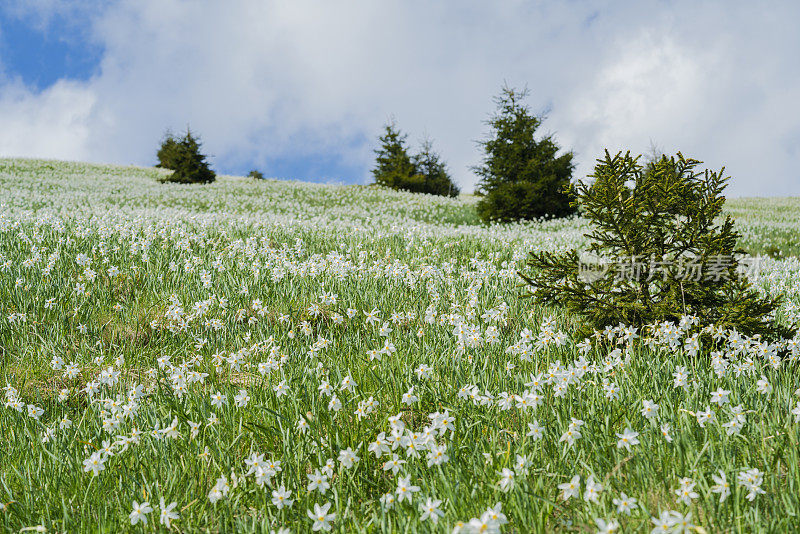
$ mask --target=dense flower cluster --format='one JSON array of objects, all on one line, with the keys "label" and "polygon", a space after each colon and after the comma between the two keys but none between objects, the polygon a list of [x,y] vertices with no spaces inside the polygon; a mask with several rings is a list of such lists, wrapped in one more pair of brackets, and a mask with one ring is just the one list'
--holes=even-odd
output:
[{"label": "dense flower cluster", "polygon": [[[571,338],[572,319],[519,300],[516,271],[530,248],[574,247],[583,238],[580,220],[486,228],[470,225],[458,201],[355,188],[247,181],[224,177],[199,193],[150,185],[152,171],[9,160],[0,174],[0,351],[4,400],[0,413],[0,524],[17,531],[37,524],[61,531],[142,527],[280,532],[435,531],[469,533],[548,530],[691,532],[697,524],[710,532],[734,528],[792,530],[800,505],[795,488],[800,467],[796,446],[800,428],[799,336],[773,344],[732,331],[699,327],[693,316],[674,323],[609,327],[588,339]],[[800,315],[800,262],[770,259],[756,281],[762,289],[790,297],[778,317],[796,329]],[[33,194],[23,181],[36,174],[43,187]]]}]

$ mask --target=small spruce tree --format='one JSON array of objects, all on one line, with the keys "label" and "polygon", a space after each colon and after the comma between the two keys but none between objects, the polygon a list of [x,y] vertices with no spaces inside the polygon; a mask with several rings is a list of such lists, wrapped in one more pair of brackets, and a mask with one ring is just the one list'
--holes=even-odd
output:
[{"label": "small spruce tree", "polygon": [[519,91],[504,85],[500,96],[494,99],[499,110],[488,121],[491,131],[489,137],[480,143],[484,153],[483,163],[472,168],[480,177],[478,189],[483,196],[477,206],[479,216],[486,222],[509,222],[522,219],[527,220],[545,217],[563,217],[574,213],[567,190],[573,172],[572,151],[558,155],[559,148],[550,135],[537,140],[535,134],[540,125],[542,119],[533,115],[523,102],[528,90]]},{"label": "small spruce tree", "polygon": [[170,136],[162,145],[162,149],[166,143],[176,143],[168,148],[168,157],[166,162],[174,172],[161,180],[162,182],[185,183],[210,183],[216,180],[216,175],[209,167],[205,156],[200,151],[201,144],[198,138],[192,135],[191,131],[187,128],[186,134],[178,140]]},{"label": "small spruce tree", "polygon": [[530,270],[520,276],[531,286],[529,296],[544,305],[562,305],[585,320],[577,335],[587,336],[594,330],[621,323],[638,327],[664,321],[678,322],[683,315],[697,316],[702,326],[733,328],[747,335],[761,334],[765,340],[791,336],[788,328],[776,325],[770,318],[780,303],[780,298],[761,295],[743,274],[743,251],[737,247],[738,233],[730,216],[720,217],[725,199],[722,193],[728,179],[720,172],[696,171],[699,161],[685,158],[679,152],[675,158],[663,156],[646,167],[628,153],[612,156],[606,151],[604,159],[599,160],[591,176],[593,183],[579,182],[571,186],[575,201],[592,226],[587,257],[580,257],[576,250],[555,254],[532,252],[528,263]]},{"label": "small spruce tree", "polygon": [[406,135],[400,132],[393,120],[385,125],[384,134],[379,137],[380,148],[374,151],[376,155],[375,167],[372,172],[376,184],[397,189],[403,184],[408,184],[417,175],[415,166],[406,146]]},{"label": "small spruce tree", "polygon": [[419,153],[413,156],[413,160],[417,174],[422,175],[423,186],[420,192],[443,196],[456,197],[460,192],[460,188],[454,183],[447,170],[446,164],[442,161],[440,155],[433,150],[432,141],[427,137],[422,143],[421,149]]},{"label": "small spruce tree", "polygon": [[378,138],[382,146],[376,150],[376,163],[372,173],[376,184],[399,190],[448,196],[455,196],[459,195],[459,189],[452,180],[447,171],[446,166],[439,155],[433,149],[431,140],[427,139],[423,142],[421,152],[414,155],[410,154],[406,145],[407,136],[399,131],[393,120],[385,126],[384,134]]},{"label": "small spruce tree", "polygon": [[177,156],[179,149],[180,139],[173,135],[171,131],[167,130],[164,135],[161,144],[157,153],[158,162],[157,167],[173,170],[175,170],[177,163]]}]

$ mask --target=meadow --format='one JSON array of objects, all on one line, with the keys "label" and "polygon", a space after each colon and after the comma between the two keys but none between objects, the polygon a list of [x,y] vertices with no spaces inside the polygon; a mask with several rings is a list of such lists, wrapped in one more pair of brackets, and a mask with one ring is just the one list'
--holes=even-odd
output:
[{"label": "meadow", "polygon": [[[0,472],[0,525],[7,532],[312,532],[787,532],[800,530],[800,335],[774,345],[727,331],[715,332],[712,346],[699,346],[693,318],[640,330],[623,325],[600,332],[590,341],[572,338],[577,319],[556,308],[544,309],[523,298],[519,275],[529,251],[584,247],[587,222],[581,218],[494,226],[479,225],[471,196],[451,199],[359,186],[337,186],[222,176],[212,185],[192,186],[156,183],[165,170],[20,159],[0,159]],[[786,297],[775,318],[798,331],[800,308],[800,198],[728,200],[746,251],[764,258],[752,280],[761,291]]]}]

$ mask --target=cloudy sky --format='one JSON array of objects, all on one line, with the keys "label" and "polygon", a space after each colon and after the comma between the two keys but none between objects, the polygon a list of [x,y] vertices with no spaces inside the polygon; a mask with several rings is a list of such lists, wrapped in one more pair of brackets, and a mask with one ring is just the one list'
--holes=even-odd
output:
[{"label": "cloudy sky", "polygon": [[732,177],[728,191],[732,196],[800,196],[800,2],[705,1],[447,1],[91,0],[3,0],[0,9],[0,156],[24,156],[145,165],[153,165],[159,139],[168,127],[178,132],[188,124],[200,135],[217,171],[241,175],[256,167],[272,177],[351,183],[368,183],[376,137],[391,116],[414,144],[429,135],[457,181],[469,192],[477,179],[469,168],[481,160],[476,142],[487,133],[484,122],[493,109],[492,98],[503,84],[529,88],[528,104],[535,113],[546,114],[543,130],[576,154],[577,177],[585,177],[604,149],[646,152],[653,142],[669,154],[679,150],[715,169],[724,165]]}]

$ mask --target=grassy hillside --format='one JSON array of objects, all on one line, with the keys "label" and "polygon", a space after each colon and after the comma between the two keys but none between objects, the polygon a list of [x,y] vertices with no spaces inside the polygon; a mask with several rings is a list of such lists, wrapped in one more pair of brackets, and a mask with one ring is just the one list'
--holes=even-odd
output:
[{"label": "grassy hillside", "polygon": [[[446,199],[359,186],[330,186],[224,176],[206,187],[158,184],[156,169],[27,160],[0,160],[0,381],[5,387],[0,419],[0,525],[10,532],[38,525],[60,532],[167,530],[162,512],[173,502],[171,528],[188,532],[306,532],[316,528],[338,532],[513,532],[592,531],[617,524],[626,532],[675,531],[693,523],[707,532],[800,530],[798,340],[785,362],[774,357],[777,347],[727,334],[694,357],[689,323],[652,332],[611,329],[595,349],[584,350],[571,335],[575,319],[556,309],[539,309],[520,297],[518,270],[529,251],[583,246],[586,222],[579,219],[489,227],[478,225],[472,198]],[[800,299],[800,199],[730,200],[746,248],[755,254],[770,252],[755,282],[764,291],[787,296],[777,319],[797,328]]]}]

